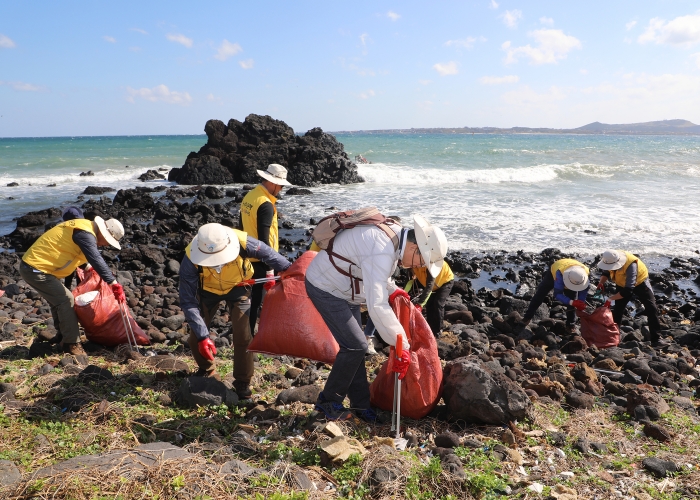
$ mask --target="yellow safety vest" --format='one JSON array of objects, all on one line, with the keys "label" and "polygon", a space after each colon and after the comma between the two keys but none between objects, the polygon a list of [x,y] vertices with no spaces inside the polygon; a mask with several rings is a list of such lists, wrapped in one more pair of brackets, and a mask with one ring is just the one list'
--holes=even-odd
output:
[{"label": "yellow safety vest", "polygon": [[73,273],[77,267],[87,262],[86,258],[79,246],[72,239],[74,230],[78,229],[86,231],[96,237],[92,221],[85,219],[74,219],[59,224],[42,235],[30,248],[24,255],[22,259],[25,263],[42,272],[60,278],[66,277]]},{"label": "yellow safety vest", "polygon": [[580,262],[574,259],[560,259],[553,263],[551,267],[551,272],[554,279],[556,280],[556,274],[558,270],[563,274],[564,271],[569,268],[574,266],[578,266],[582,267],[585,271],[588,276],[590,272],[589,268]]},{"label": "yellow safety vest", "polygon": [[[436,278],[432,290],[435,291],[446,283],[454,279],[454,275],[448,263],[445,261],[440,272]],[[414,274],[423,287],[425,287],[427,282],[427,267],[420,267],[418,268],[413,268],[412,270]]]},{"label": "yellow safety vest", "polygon": [[635,286],[642,284],[648,277],[648,270],[645,264],[636,256],[629,252],[623,251],[627,258],[625,265],[621,268],[617,270],[611,270],[609,271],[611,279],[620,287],[624,287],[626,283],[626,271],[632,263],[637,263],[637,278]]},{"label": "yellow safety vest", "polygon": [[[270,194],[264,186],[259,183],[254,189],[247,193],[241,203],[241,221],[243,230],[254,238],[259,239],[257,227],[257,215],[258,209],[264,202],[271,202],[273,207],[274,212],[270,229],[269,241],[263,243],[267,244],[276,251],[279,251],[278,232],[278,222],[276,206],[277,198]],[[255,262],[260,260],[251,258],[250,260]]]},{"label": "yellow safety vest", "polygon": [[[214,267],[197,266],[200,271],[200,285],[203,290],[219,295],[224,295],[231,291],[234,287],[243,281],[251,279],[253,275],[253,269],[249,259],[243,258],[239,255],[235,260],[225,264],[221,267],[221,272],[217,272]],[[234,229],[242,249],[246,249],[247,235],[245,232]],[[186,249],[186,255],[190,259],[191,249],[191,242]]]}]

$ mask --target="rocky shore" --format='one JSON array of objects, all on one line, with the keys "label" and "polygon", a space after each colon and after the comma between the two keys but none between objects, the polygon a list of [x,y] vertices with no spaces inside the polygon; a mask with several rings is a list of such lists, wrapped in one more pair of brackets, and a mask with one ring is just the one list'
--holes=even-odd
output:
[{"label": "rocky shore", "polygon": [[[20,216],[16,230],[1,239],[0,262],[0,428],[0,491],[8,498],[29,498],[37,494],[90,499],[88,487],[133,498],[148,494],[169,498],[269,496],[273,498],[391,497],[480,498],[692,498],[698,496],[700,430],[696,394],[700,381],[700,305],[695,284],[700,280],[700,258],[672,258],[667,267],[650,274],[669,345],[656,349],[649,346],[646,316],[639,314],[623,319],[620,346],[601,350],[566,332],[564,307],[546,301],[526,330],[516,328],[543,271],[553,261],[566,255],[553,248],[537,253],[450,254],[448,259],[457,277],[446,307],[446,327],[437,340],[445,376],[443,400],[427,419],[403,421],[408,454],[398,452],[388,425],[369,426],[359,421],[330,427],[317,420],[312,404],[330,367],[295,358],[258,356],[253,399],[241,402],[231,390],[231,355],[226,313],[222,309],[212,324],[223,383],[187,378],[192,368],[177,290],[179,263],[199,226],[213,221],[236,227],[239,204],[250,185],[238,188],[156,186],[117,191],[114,198],[94,196],[83,203],[84,215],[120,218],[126,230],[122,252],[102,252],[124,286],[131,310],[153,345],[137,355],[124,347],[109,349],[87,342],[88,359],[64,357],[50,341],[55,333],[47,304],[20,280],[17,269],[21,253],[61,216],[58,207]],[[281,250],[293,258],[305,249],[305,228],[281,231]],[[389,350],[367,359],[376,372]],[[119,476],[134,479],[127,488]],[[581,260],[593,267],[594,257]]]}]

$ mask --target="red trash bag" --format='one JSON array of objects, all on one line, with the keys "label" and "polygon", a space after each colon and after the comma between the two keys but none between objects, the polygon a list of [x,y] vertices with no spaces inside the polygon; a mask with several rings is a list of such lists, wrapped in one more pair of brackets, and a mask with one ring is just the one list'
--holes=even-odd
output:
[{"label": "red trash bag", "polygon": [[602,306],[597,308],[590,314],[584,311],[576,311],[581,323],[581,335],[589,345],[594,345],[600,349],[617,346],[620,341],[620,333],[618,328],[613,319],[612,311],[607,307]]},{"label": "red trash bag", "polygon": [[[401,416],[417,419],[423,418],[433,410],[440,399],[442,393],[443,371],[438,353],[436,340],[427,322],[422,315],[409,300],[401,296],[395,299],[393,307],[395,313],[403,327],[411,347],[411,362],[406,375],[402,382],[401,397]],[[387,411],[392,411],[392,404],[394,396],[394,373],[388,369],[388,359],[382,366],[377,376],[370,386],[371,403],[375,406]]]},{"label": "red trash bag", "polygon": [[248,351],[274,355],[285,355],[309,359],[332,364],[335,360],[339,347],[323,319],[306,293],[305,284],[305,272],[318,252],[308,251],[303,254],[285,271],[281,275],[281,279],[266,294],[260,316],[258,331],[248,347]]},{"label": "red trash bag", "polygon": [[[93,291],[98,292],[95,298],[85,305],[78,305],[77,300],[74,307],[79,322],[83,327],[88,340],[109,347],[129,343],[119,304],[114,296],[110,286],[102,280],[93,268],[83,273],[79,268],[79,274],[80,284],[72,291],[74,298]],[[128,315],[137,345],[150,345],[149,338],[138,325],[130,313]]]}]

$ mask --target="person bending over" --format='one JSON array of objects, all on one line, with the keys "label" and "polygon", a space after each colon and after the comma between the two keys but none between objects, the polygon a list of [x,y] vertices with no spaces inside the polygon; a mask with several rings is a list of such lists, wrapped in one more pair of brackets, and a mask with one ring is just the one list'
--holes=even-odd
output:
[{"label": "person bending over", "polygon": [[436,336],[442,329],[446,301],[452,289],[454,281],[454,275],[448,263],[444,262],[439,274],[435,277],[431,276],[426,267],[419,267],[412,270],[414,275],[423,288],[422,293],[412,299],[414,304],[422,305],[425,304],[426,315],[427,321],[432,331]]}]

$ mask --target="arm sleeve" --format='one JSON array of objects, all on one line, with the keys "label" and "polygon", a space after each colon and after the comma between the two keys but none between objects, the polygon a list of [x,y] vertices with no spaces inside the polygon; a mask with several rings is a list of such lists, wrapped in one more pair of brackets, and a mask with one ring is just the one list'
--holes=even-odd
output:
[{"label": "arm sleeve", "polygon": [[417,298],[415,302],[421,304],[426,301],[430,294],[435,283],[435,278],[427,272],[426,284],[421,293]]},{"label": "arm sleeve", "polygon": [[633,295],[633,290],[636,284],[638,272],[638,267],[636,261],[628,266],[625,277],[625,287],[623,288],[618,287],[618,292],[625,298],[629,298]]},{"label": "arm sleeve", "polygon": [[199,283],[199,274],[197,268],[186,255],[181,262],[180,272],[179,287],[180,306],[184,314],[186,321],[199,341],[209,337],[209,332],[200,311],[197,295]]},{"label": "arm sleeve", "polygon": [[274,214],[274,208],[271,202],[265,202],[258,207],[257,214],[257,235],[259,240],[269,245],[270,231]]},{"label": "arm sleeve", "polygon": [[570,305],[571,299],[564,294],[565,289],[565,285],[563,280],[563,276],[561,272],[557,271],[554,285],[553,294],[555,299],[560,302],[566,305]]},{"label": "arm sleeve", "polygon": [[278,272],[286,270],[291,264],[286,258],[261,241],[249,236],[248,235],[246,245],[246,253],[248,257],[260,259],[262,262]]},{"label": "arm sleeve", "polygon": [[90,233],[86,231],[74,229],[72,238],[74,243],[79,247],[89,263],[96,271],[101,278],[108,284],[113,284],[116,280],[114,276],[98,250],[96,237]]}]

